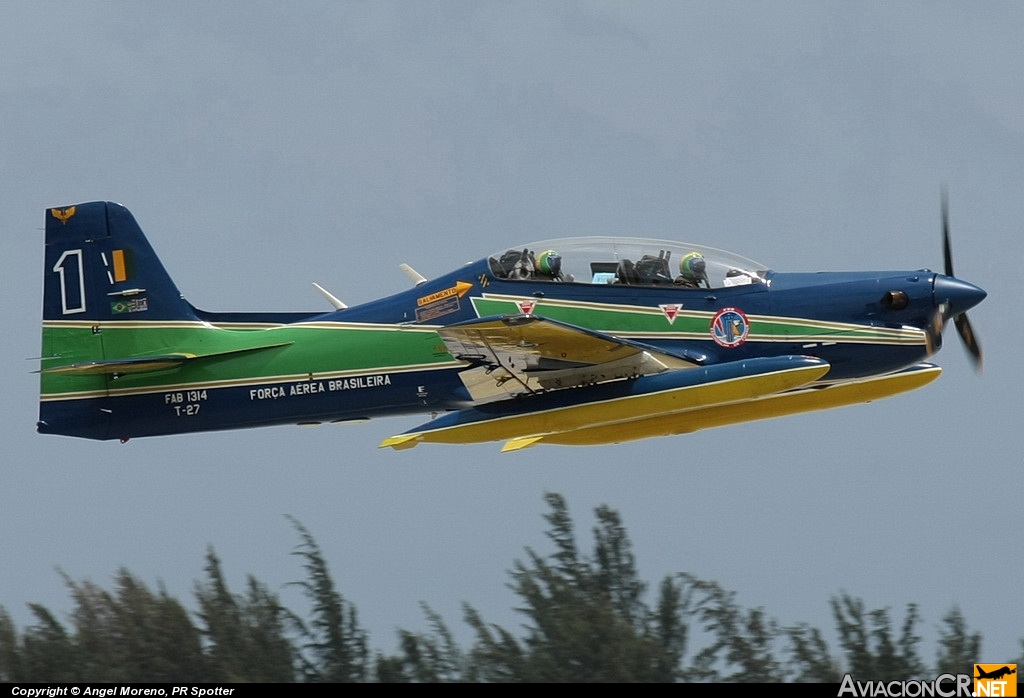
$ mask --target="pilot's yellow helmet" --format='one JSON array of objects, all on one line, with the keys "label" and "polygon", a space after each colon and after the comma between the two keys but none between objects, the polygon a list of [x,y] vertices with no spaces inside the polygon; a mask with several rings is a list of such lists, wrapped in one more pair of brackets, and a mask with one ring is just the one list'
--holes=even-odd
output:
[{"label": "pilot's yellow helmet", "polygon": [[684,278],[694,280],[700,280],[706,278],[706,262],[702,254],[696,251],[691,251],[685,255],[680,259],[679,266],[680,273]]},{"label": "pilot's yellow helmet", "polygon": [[537,256],[537,269],[542,273],[548,275],[555,276],[560,273],[561,257],[556,250],[550,249],[542,252]]}]

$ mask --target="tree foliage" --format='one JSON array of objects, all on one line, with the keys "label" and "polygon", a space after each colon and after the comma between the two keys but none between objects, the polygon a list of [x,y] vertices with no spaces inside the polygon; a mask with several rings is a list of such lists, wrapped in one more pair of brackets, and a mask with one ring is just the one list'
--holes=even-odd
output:
[{"label": "tree foliage", "polygon": [[424,603],[427,632],[399,631],[397,652],[370,655],[368,633],[359,625],[356,607],[338,592],[323,554],[310,532],[290,518],[300,540],[294,552],[305,576],[297,584],[310,604],[306,614],[295,614],[265,585],[249,575],[244,593],[232,593],[214,550],[207,550],[203,580],[194,584],[195,611],[191,613],[160,586],[154,592],[124,568],[117,572],[109,589],[62,574],[73,604],[66,624],[42,605],[28,604],[34,621],[22,631],[0,606],[0,682],[290,682],[432,682],[593,681],[839,682],[846,671],[863,680],[896,681],[970,671],[981,652],[981,633],[970,631],[959,608],[952,608],[939,626],[937,659],[931,672],[920,656],[920,618],[916,604],[908,604],[901,622],[886,608],[868,610],[863,601],[844,592],[830,599],[839,649],[831,650],[822,631],[806,624],[783,626],[760,608],[743,608],[733,591],[685,572],[664,577],[652,590],[640,577],[631,542],[619,514],[606,506],[596,508],[590,552],[584,552],[564,498],[548,493],[545,532],[552,550],[545,554],[528,548],[508,573],[523,623],[515,631],[489,622],[473,606],[463,605],[463,620],[471,631],[472,642],[464,649],[443,619]]},{"label": "tree foliage", "polygon": [[113,589],[109,592],[88,581],[77,582],[63,575],[75,606],[70,616],[72,629],[68,631],[48,609],[36,604],[29,605],[37,621],[19,637],[13,630],[6,612],[0,618],[0,677],[6,680],[45,682],[90,680],[99,682],[174,681],[202,681],[203,659],[199,635],[181,604],[161,589],[154,593],[123,568],[115,576]]},{"label": "tree foliage", "polygon": [[355,606],[345,601],[336,589],[325,560],[312,535],[296,519],[290,519],[299,534],[301,542],[293,554],[301,558],[307,577],[298,583],[313,605],[309,622],[301,626],[305,640],[304,648],[309,654],[302,667],[303,679],[313,682],[351,682],[364,681],[368,674],[368,643],[366,633],[359,625]]},{"label": "tree foliage", "polygon": [[294,620],[291,613],[280,604],[278,597],[252,576],[247,578],[247,594],[243,596],[232,594],[224,579],[219,558],[210,548],[207,553],[205,570],[208,575],[204,584],[197,584],[194,592],[199,608],[197,616],[201,623],[200,630],[205,642],[206,663],[208,667],[208,680],[233,682],[242,681],[273,682],[294,682],[298,656],[288,636],[288,630]]},{"label": "tree foliage", "polygon": [[[527,560],[515,562],[510,586],[523,602],[520,610],[527,618],[526,636],[516,640],[509,631],[495,627],[481,636],[481,630],[486,630],[479,617],[469,616],[476,627],[480,650],[475,656],[489,658],[479,666],[480,678],[529,681],[670,681],[678,678],[677,670],[685,644],[687,627],[680,614],[676,584],[670,577],[659,588],[661,598],[653,609],[644,601],[646,586],[638,577],[632,545],[618,514],[605,506],[597,508],[593,555],[585,556],[577,550],[574,527],[565,502],[559,495],[549,494],[546,498],[551,511],[544,516],[550,526],[546,534],[555,546],[555,553],[547,558],[527,549]],[[487,642],[490,637],[502,638],[500,643]]]},{"label": "tree foliage", "polygon": [[887,681],[921,678],[924,668],[916,649],[921,641],[916,630],[919,621],[916,604],[908,604],[905,620],[897,638],[888,609],[877,609],[866,613],[863,601],[844,593],[830,601],[840,637],[840,642],[846,653],[849,672],[856,676],[871,676],[874,680]]},{"label": "tree foliage", "polygon": [[973,673],[973,665],[981,655],[981,634],[968,632],[967,623],[959,607],[954,607],[942,619],[943,624],[939,632],[939,648],[936,669],[937,673]]}]

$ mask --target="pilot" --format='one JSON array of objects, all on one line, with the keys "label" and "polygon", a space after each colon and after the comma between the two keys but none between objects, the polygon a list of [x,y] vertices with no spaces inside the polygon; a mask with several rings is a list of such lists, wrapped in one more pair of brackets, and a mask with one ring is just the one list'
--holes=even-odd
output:
[{"label": "pilot", "polygon": [[681,258],[679,263],[680,275],[673,281],[677,285],[690,288],[700,288],[702,281],[705,286],[710,287],[706,270],[706,262],[703,256],[699,252],[691,251]]},{"label": "pilot", "polygon": [[535,271],[536,278],[543,280],[551,280],[558,281],[562,280],[561,263],[562,259],[558,252],[553,249],[542,251],[536,258]]}]

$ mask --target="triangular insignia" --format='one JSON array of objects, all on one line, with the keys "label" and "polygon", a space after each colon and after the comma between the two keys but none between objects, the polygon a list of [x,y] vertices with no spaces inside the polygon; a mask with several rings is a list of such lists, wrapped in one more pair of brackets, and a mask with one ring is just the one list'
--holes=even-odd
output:
[{"label": "triangular insignia", "polygon": [[537,304],[535,300],[523,300],[517,302],[520,312],[525,315],[530,315],[533,311]]},{"label": "triangular insignia", "polygon": [[678,304],[663,304],[659,306],[671,325],[673,323],[682,307],[682,305]]}]

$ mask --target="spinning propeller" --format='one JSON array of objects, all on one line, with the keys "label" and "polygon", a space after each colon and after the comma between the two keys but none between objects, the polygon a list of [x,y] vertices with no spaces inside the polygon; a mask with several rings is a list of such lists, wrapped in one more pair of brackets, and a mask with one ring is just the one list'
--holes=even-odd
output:
[{"label": "spinning propeller", "polygon": [[941,344],[941,334],[946,322],[952,317],[959,336],[970,355],[975,368],[979,373],[982,368],[982,352],[965,311],[985,298],[986,294],[983,290],[972,284],[955,278],[952,259],[947,191],[943,188],[941,200],[941,211],[944,259],[944,275],[936,275],[934,282],[934,300],[936,309],[929,330],[930,344],[937,349]]}]

